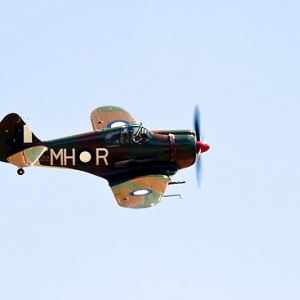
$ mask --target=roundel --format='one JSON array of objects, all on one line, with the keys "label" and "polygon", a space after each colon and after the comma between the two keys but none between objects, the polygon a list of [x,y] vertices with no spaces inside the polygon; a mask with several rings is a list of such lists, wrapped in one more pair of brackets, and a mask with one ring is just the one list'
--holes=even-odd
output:
[{"label": "roundel", "polygon": [[129,123],[127,121],[121,120],[115,120],[111,122],[107,125],[108,128],[112,128],[123,127],[128,126]]},{"label": "roundel", "polygon": [[130,193],[131,196],[144,196],[149,194],[153,192],[152,190],[148,189],[137,189],[139,190],[135,190]]}]

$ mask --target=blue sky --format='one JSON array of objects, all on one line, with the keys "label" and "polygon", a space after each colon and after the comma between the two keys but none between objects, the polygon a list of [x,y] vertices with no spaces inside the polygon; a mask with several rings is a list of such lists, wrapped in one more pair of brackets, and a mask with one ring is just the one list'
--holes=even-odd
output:
[{"label": "blue sky", "polygon": [[300,163],[298,151],[300,122],[299,57],[300,3],[294,1],[127,1],[0,1],[0,93],[1,115],[18,112],[38,137],[45,140],[91,131],[90,112],[99,105],[120,105],[151,129],[192,129],[194,104],[200,104],[203,134],[212,147],[203,157],[204,178],[201,190],[197,188],[194,167],[180,171],[174,178],[187,181],[185,185],[168,187],[167,193],[182,193],[182,199],[168,198],[154,208],[142,210],[127,210],[118,206],[105,180],[81,172],[35,168],[27,168],[24,176],[17,176],[15,166],[1,163],[0,172],[2,186],[0,200],[0,299],[177,299],[299,299],[300,255],[299,187]]}]

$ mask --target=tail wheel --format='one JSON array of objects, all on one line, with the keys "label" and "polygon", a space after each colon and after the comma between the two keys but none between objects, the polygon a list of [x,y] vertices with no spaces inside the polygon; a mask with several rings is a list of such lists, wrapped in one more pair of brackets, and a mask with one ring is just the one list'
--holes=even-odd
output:
[{"label": "tail wheel", "polygon": [[23,168],[19,168],[17,171],[18,176],[19,175],[23,175],[25,172]]}]

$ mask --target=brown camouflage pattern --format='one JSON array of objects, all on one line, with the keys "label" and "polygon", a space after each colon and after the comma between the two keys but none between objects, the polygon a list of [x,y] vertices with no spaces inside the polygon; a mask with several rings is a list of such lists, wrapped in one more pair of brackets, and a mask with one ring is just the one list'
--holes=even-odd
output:
[{"label": "brown camouflage pattern", "polygon": [[[91,120],[94,131],[49,141],[40,141],[28,128],[23,120],[16,114],[9,114],[0,122],[0,161],[9,162],[20,168],[31,166],[35,166],[72,169],[90,173],[108,180],[118,204],[124,207],[132,207],[139,208],[152,206],[159,203],[170,179],[179,169],[188,167],[195,162],[196,152],[196,144],[195,133],[190,130],[162,130],[150,131],[137,122],[128,112],[120,108],[112,106],[106,106],[95,109],[91,114]],[[132,195],[132,191],[139,190],[152,190],[148,195]]]},{"label": "brown camouflage pattern", "polygon": [[[155,205],[160,201],[167,186],[170,180],[169,177],[162,175],[148,175],[150,176],[139,177],[123,183],[112,186],[112,190],[119,205],[123,207],[134,208],[142,208],[151,207]],[[143,195],[131,196],[135,191],[141,191],[150,192]]]}]

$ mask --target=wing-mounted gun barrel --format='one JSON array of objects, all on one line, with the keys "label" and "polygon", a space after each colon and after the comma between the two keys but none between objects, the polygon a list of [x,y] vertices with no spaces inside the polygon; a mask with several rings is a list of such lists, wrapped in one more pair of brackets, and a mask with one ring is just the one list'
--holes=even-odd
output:
[{"label": "wing-mounted gun barrel", "polygon": [[174,197],[178,197],[180,200],[182,198],[181,194],[172,194],[168,195],[163,195],[164,198]]},{"label": "wing-mounted gun barrel", "polygon": [[181,184],[185,184],[187,182],[183,181],[172,181],[168,183],[170,184],[169,185]]}]

